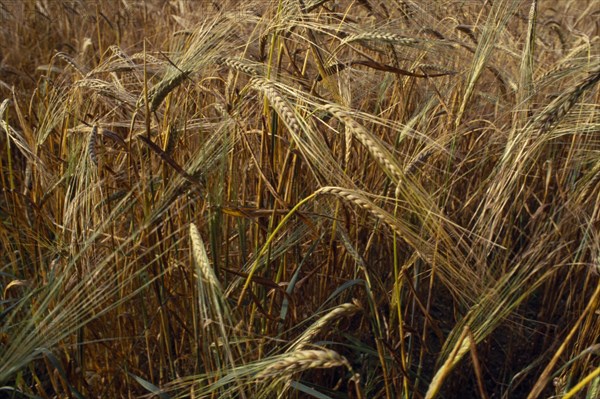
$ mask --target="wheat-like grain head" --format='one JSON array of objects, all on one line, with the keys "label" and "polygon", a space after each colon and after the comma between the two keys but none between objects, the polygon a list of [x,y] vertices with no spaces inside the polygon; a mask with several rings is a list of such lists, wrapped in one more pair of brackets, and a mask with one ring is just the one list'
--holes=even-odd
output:
[{"label": "wheat-like grain head", "polygon": [[309,342],[326,327],[338,319],[345,317],[349,317],[355,314],[361,310],[359,306],[353,303],[346,303],[336,307],[319,319],[313,324],[298,338],[293,346],[293,349],[298,350],[305,349]]},{"label": "wheat-like grain head", "polygon": [[94,165],[98,166],[97,154],[96,150],[97,136],[97,130],[98,130],[97,126],[93,126],[89,139],[88,144],[88,152],[90,159]]},{"label": "wheat-like grain head", "polygon": [[210,264],[203,241],[195,224],[191,222],[190,227],[190,237],[192,244],[192,254],[198,268],[201,273],[201,277],[205,279],[210,284],[216,287],[221,291],[220,284]]},{"label": "wheat-like grain head", "polygon": [[311,369],[320,368],[330,368],[343,366],[352,372],[352,368],[347,359],[335,351],[326,349],[318,350],[300,350],[291,352],[277,361],[268,366],[262,371],[256,375],[256,380],[262,380],[270,377],[281,376],[288,376],[293,374]]}]

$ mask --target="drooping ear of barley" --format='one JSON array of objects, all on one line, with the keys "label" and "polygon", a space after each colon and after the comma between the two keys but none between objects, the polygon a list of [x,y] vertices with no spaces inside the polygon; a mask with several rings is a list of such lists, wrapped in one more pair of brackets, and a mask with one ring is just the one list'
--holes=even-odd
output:
[{"label": "drooping ear of barley", "polygon": [[243,72],[250,76],[259,76],[262,65],[258,64],[252,63],[247,60],[239,58],[227,57],[219,57],[216,61],[218,65],[223,65],[235,70]]},{"label": "drooping ear of barley", "polygon": [[180,135],[180,130],[172,124],[168,126],[168,138],[167,136],[166,144],[164,150],[166,154],[170,155],[172,154],[179,139]]},{"label": "drooping ear of barley", "polygon": [[342,44],[348,44],[352,42],[359,41],[380,41],[394,44],[405,45],[415,45],[423,42],[424,40],[407,37],[402,36],[391,32],[361,32],[361,33],[349,35],[349,36],[345,38]]},{"label": "drooping ear of barley", "polygon": [[262,380],[274,377],[286,377],[291,375],[297,373],[311,369],[321,368],[346,367],[350,372],[353,369],[347,359],[335,351],[326,349],[320,350],[300,350],[288,353],[279,360],[269,365],[255,376],[257,380]]},{"label": "drooping ear of barley", "polygon": [[423,237],[421,233],[417,232],[401,218],[396,217],[375,204],[357,190],[351,190],[339,187],[329,187],[321,187],[315,194],[320,195],[332,195],[342,199],[346,202],[352,203],[368,212],[386,224],[417,253],[428,263],[436,263],[440,266],[438,270],[440,277],[460,300],[467,303],[478,295],[482,291],[481,283],[474,271],[462,262],[459,254],[453,254],[456,244],[452,241],[447,242],[447,256],[441,258],[438,246],[434,246]]},{"label": "drooping ear of barley", "polygon": [[64,61],[76,71],[77,71],[81,78],[83,78],[87,75],[88,71],[84,69],[84,68],[77,64],[75,60],[66,54],[62,52],[57,52],[56,56]]},{"label": "drooping ear of barley", "polygon": [[74,83],[74,87],[81,88],[88,88],[95,92],[96,92],[109,99],[118,101],[122,105],[133,105],[136,101],[136,97],[121,86],[112,82],[106,81],[101,79],[86,77],[86,78],[79,80]]},{"label": "drooping ear of barley", "polygon": [[201,278],[205,279],[210,284],[215,287],[220,291],[222,291],[218,280],[210,264],[203,241],[195,224],[191,223],[189,232],[192,245],[192,252],[194,260],[201,274]]},{"label": "drooping ear of barley", "polygon": [[294,114],[293,110],[284,97],[280,95],[276,89],[270,82],[265,79],[259,78],[254,78],[250,83],[251,86],[260,91],[263,92],[289,129],[293,132],[297,133],[301,131],[300,123]]},{"label": "drooping ear of barley", "polygon": [[94,165],[98,166],[97,154],[96,150],[97,138],[97,130],[98,130],[97,126],[93,126],[88,142],[88,152],[90,159]]},{"label": "drooping ear of barley", "polygon": [[[214,64],[221,56],[231,44],[230,42],[232,37],[231,26],[226,16],[216,16],[212,22],[208,22],[200,26],[193,32],[185,50],[175,56],[171,62],[171,66],[158,84],[157,84],[148,91],[148,98],[150,111],[156,111],[170,92],[171,92],[181,84],[192,74],[197,72],[201,72],[202,68]],[[144,98],[138,99],[138,108],[144,99]]]},{"label": "drooping ear of barley", "polygon": [[26,138],[23,133],[21,133],[15,129],[7,122],[8,118],[5,114],[9,104],[10,99],[4,99],[0,105],[0,127],[7,135],[10,141],[14,143],[22,154],[31,162],[36,165],[40,165],[42,162],[40,158],[36,154],[31,145]]},{"label": "drooping ear of barley", "polygon": [[[396,183],[400,182],[404,175],[391,152],[385,146],[381,141],[355,120],[351,117],[349,113],[339,106],[334,104],[327,104],[322,107],[337,119],[346,125],[347,131],[360,141],[377,161],[392,180]],[[348,138],[346,138],[346,144],[348,147]]]},{"label": "drooping ear of barley", "polygon": [[355,303],[346,303],[336,307],[315,322],[300,336],[292,346],[292,350],[301,350],[307,347],[312,339],[334,321],[344,317],[349,317],[357,313],[361,310]]},{"label": "drooping ear of barley", "polygon": [[534,121],[534,129],[539,131],[542,134],[548,131],[558,123],[569,111],[586,91],[591,89],[600,79],[600,62],[590,69],[587,76],[578,83],[562,94],[550,103]]},{"label": "drooping ear of barley", "polygon": [[150,111],[152,112],[156,111],[168,94],[176,88],[189,76],[192,71],[190,70],[178,70],[170,76],[164,79],[158,84],[150,89],[148,93],[149,100],[150,104]]},{"label": "drooping ear of barley", "polygon": [[305,118],[301,107],[293,108],[291,101],[294,100],[300,103],[307,100],[309,96],[304,97],[286,85],[263,78],[257,77],[249,81],[249,86],[262,93],[268,99],[271,106],[278,114],[298,148],[307,161],[308,166],[318,180],[336,181],[336,184],[352,185],[352,182],[340,167],[340,163],[335,159],[322,135],[311,122],[309,118]]},{"label": "drooping ear of barley", "polygon": [[210,354],[211,362],[205,365],[205,370],[221,375],[225,372],[225,368],[234,368],[239,364],[244,364],[242,349],[235,334],[234,327],[237,323],[220,284],[214,271],[210,264],[203,241],[195,224],[191,222],[189,232],[192,245],[192,255],[198,270],[197,284],[198,298],[198,304],[200,315],[200,324],[203,335],[203,350]]}]

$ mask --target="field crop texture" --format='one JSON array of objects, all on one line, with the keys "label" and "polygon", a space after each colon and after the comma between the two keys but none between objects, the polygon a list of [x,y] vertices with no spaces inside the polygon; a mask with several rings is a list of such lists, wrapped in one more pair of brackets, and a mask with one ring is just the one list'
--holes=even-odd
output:
[{"label": "field crop texture", "polygon": [[197,0],[0,0],[0,398],[467,398],[600,398],[600,0],[278,0],[219,1]]}]

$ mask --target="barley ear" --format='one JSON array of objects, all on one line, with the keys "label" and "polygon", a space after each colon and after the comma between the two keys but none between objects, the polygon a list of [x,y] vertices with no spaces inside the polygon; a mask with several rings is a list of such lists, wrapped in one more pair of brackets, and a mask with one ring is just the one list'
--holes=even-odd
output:
[{"label": "barley ear", "polygon": [[150,110],[152,112],[156,111],[162,103],[168,94],[180,85],[189,75],[192,71],[179,71],[169,78],[162,81],[151,89],[149,94]]},{"label": "barley ear", "polygon": [[192,252],[194,260],[201,274],[201,277],[205,279],[209,284],[211,284],[220,290],[220,285],[212,268],[211,268],[204,244],[196,225],[193,222],[190,226],[190,237],[192,244]]},{"label": "barley ear", "polygon": [[333,350],[322,349],[320,350],[299,350],[290,353],[268,366],[256,375],[256,380],[261,380],[272,377],[286,377],[299,372],[317,368],[330,368],[343,366],[352,372],[352,367],[346,358]]},{"label": "barley ear", "polygon": [[95,125],[92,129],[88,144],[88,152],[90,159],[91,160],[93,164],[98,165],[96,149],[97,135],[98,128]]},{"label": "barley ear", "polygon": [[583,93],[592,88],[600,79],[600,64],[596,64],[590,71],[586,77],[548,105],[544,111],[538,116],[534,122],[534,126],[541,133],[547,132],[557,125],[560,121],[576,103]]},{"label": "barley ear", "polygon": [[327,327],[337,320],[344,317],[349,317],[355,314],[361,310],[359,306],[353,303],[346,303],[336,307],[319,319],[306,330],[296,341],[293,347],[295,349],[305,349],[313,338]]},{"label": "barley ear", "polygon": [[180,131],[173,125],[169,125],[167,138],[166,143],[164,150],[164,152],[170,155],[172,154],[179,139],[180,135]]}]

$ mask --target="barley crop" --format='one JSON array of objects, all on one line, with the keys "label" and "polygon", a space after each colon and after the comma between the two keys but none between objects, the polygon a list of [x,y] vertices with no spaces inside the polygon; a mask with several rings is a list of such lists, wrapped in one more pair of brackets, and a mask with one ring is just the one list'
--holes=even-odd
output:
[{"label": "barley crop", "polygon": [[320,398],[595,398],[598,384],[597,361],[600,233],[598,229],[600,188],[600,33],[598,0],[556,1],[368,0],[128,1],[0,1],[0,397]]}]

